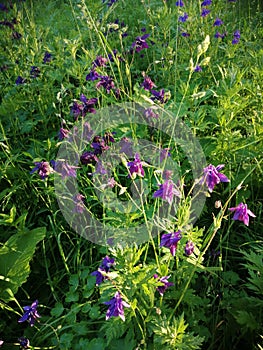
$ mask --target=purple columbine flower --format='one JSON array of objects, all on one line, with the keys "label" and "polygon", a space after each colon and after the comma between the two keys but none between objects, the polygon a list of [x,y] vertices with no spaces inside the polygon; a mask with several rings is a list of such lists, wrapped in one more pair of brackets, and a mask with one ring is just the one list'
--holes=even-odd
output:
[{"label": "purple columbine flower", "polygon": [[97,56],[95,60],[92,62],[93,66],[93,68],[100,67],[105,67],[108,62],[108,59],[101,56]]},{"label": "purple columbine flower", "polygon": [[184,7],[184,4],[182,0],[178,0],[180,1],[176,1],[175,5],[178,7]]},{"label": "purple columbine flower", "polygon": [[104,304],[109,305],[109,309],[107,311],[106,316],[106,320],[107,320],[112,317],[116,317],[120,316],[120,318],[124,321],[125,321],[125,317],[123,307],[130,307],[130,305],[124,301],[123,301],[119,292],[120,291],[116,292],[114,296],[110,301],[106,302],[104,302]]},{"label": "purple columbine flower", "polygon": [[162,235],[161,240],[160,247],[164,247],[162,246],[169,248],[172,255],[174,257],[177,249],[177,244],[182,237],[180,229],[179,231]]},{"label": "purple columbine flower", "polygon": [[178,21],[181,22],[186,22],[186,21],[188,18],[188,14],[185,12],[183,16],[179,16]]},{"label": "purple columbine flower", "polygon": [[146,110],[145,108],[144,115],[146,118],[152,118],[157,119],[159,117],[158,113],[155,113],[152,108],[147,108]]},{"label": "purple columbine flower", "polygon": [[234,37],[232,41],[232,44],[238,44],[240,40],[240,30],[236,30],[233,34],[233,38]]},{"label": "purple columbine flower", "polygon": [[99,136],[95,136],[92,143],[91,142],[91,146],[94,150],[94,154],[96,155],[100,155],[103,152],[109,149],[110,148],[104,139],[100,139],[102,138]]},{"label": "purple columbine flower", "polygon": [[141,161],[138,153],[136,153],[134,159],[134,161],[130,162],[127,164],[129,168],[129,177],[133,179],[136,178],[136,174],[137,175],[141,177],[144,177],[144,172],[143,165]]},{"label": "purple columbine flower", "polygon": [[18,338],[19,345],[23,348],[21,349],[29,349],[30,347],[30,343],[29,339],[28,339],[24,337],[19,337],[21,338]]},{"label": "purple columbine flower", "polygon": [[52,54],[47,51],[46,51],[43,58],[43,63],[47,63],[51,62],[52,58]]},{"label": "purple columbine flower", "polygon": [[82,103],[83,101],[82,115],[85,116],[87,112],[88,113],[92,113],[95,114],[96,112],[95,108],[93,107],[97,104],[98,100],[97,98],[86,99],[88,98],[83,94],[81,94],[80,99]]},{"label": "purple columbine flower", "polygon": [[181,197],[181,193],[177,190],[172,180],[171,179],[167,179],[163,184],[159,184],[159,189],[153,193],[153,198],[157,198],[157,197],[161,198],[166,201],[170,204],[172,203],[174,195],[180,198]]},{"label": "purple columbine flower", "polygon": [[36,319],[42,317],[38,314],[37,310],[38,304],[38,300],[37,300],[33,302],[31,306],[27,306],[23,307],[24,312],[25,311],[24,315],[17,321],[20,323],[25,321],[29,321],[31,327],[34,326]]},{"label": "purple columbine flower", "polygon": [[96,85],[96,88],[100,88],[102,87],[107,91],[105,92],[110,93],[111,89],[115,88],[113,87],[115,86],[112,78],[108,76],[100,76],[100,80],[101,79]]},{"label": "purple columbine flower", "polygon": [[61,174],[63,180],[64,179],[68,177],[72,177],[76,178],[77,177],[76,170],[80,167],[70,165],[66,162],[68,161],[61,160],[55,161],[53,160],[50,162],[54,169],[57,173]]},{"label": "purple columbine flower", "polygon": [[164,276],[160,278],[157,274],[153,274],[155,275],[153,276],[156,280],[157,278],[159,283],[160,282],[164,284],[162,286],[158,286],[157,289],[161,296],[163,296],[163,295],[167,288],[174,285],[175,284],[170,282],[167,280],[171,277],[169,276]]},{"label": "purple columbine flower", "polygon": [[21,85],[25,83],[26,83],[26,79],[20,76],[18,76],[15,82],[16,85]]},{"label": "purple columbine flower", "polygon": [[190,37],[190,34],[186,32],[183,32],[180,34],[184,37]]},{"label": "purple columbine flower", "polygon": [[232,220],[236,220],[243,221],[243,222],[247,227],[249,224],[249,216],[254,217],[256,217],[254,213],[250,210],[247,208],[247,204],[243,204],[242,202],[240,203],[239,203],[237,207],[233,207],[228,209],[232,212],[234,212],[234,216],[233,216]]},{"label": "purple columbine flower", "polygon": [[162,104],[166,103],[168,99],[165,95],[165,90],[163,89],[162,88],[159,92],[155,90],[151,90],[151,92],[153,96],[153,97],[150,98],[154,101],[156,100],[158,101]]},{"label": "purple columbine flower", "polygon": [[201,6],[208,6],[212,4],[212,0],[204,0],[201,4]]},{"label": "purple columbine flower", "polygon": [[224,23],[223,22],[220,18],[216,18],[215,22],[214,22],[213,26],[220,26]]},{"label": "purple columbine flower", "polygon": [[211,10],[204,8],[202,8],[201,16],[204,17],[206,17],[211,11]]},{"label": "purple columbine flower", "polygon": [[97,270],[91,273],[92,276],[96,276],[96,284],[97,286],[101,284],[106,277],[100,272],[104,272],[108,273],[110,269],[115,263],[115,262],[114,258],[111,258],[107,256],[105,257],[104,257],[101,264]]},{"label": "purple columbine flower", "polygon": [[73,212],[75,213],[79,213],[82,214],[84,212],[85,208],[84,202],[83,201],[85,197],[79,193],[77,193],[77,194],[73,196],[74,206]]},{"label": "purple columbine flower", "polygon": [[204,174],[200,181],[201,184],[207,183],[206,184],[210,193],[213,191],[215,185],[219,184],[221,182],[229,182],[230,180],[223,174],[219,172],[224,166],[223,164],[216,166],[216,167],[210,164],[210,165],[204,168]]},{"label": "purple columbine flower", "polygon": [[40,73],[40,69],[36,66],[31,66],[30,73],[31,78],[35,78],[39,77]]},{"label": "purple columbine flower", "polygon": [[216,38],[222,38],[222,39],[228,34],[225,33],[221,34],[221,33],[217,31],[214,36]]},{"label": "purple columbine flower", "polygon": [[154,87],[156,87],[156,86],[148,76],[144,76],[144,80],[142,84],[141,85],[144,89],[149,91],[150,90]]},{"label": "purple columbine flower", "polygon": [[197,65],[194,70],[195,72],[199,72],[202,71],[202,67],[199,65]]},{"label": "purple columbine flower", "polygon": [[90,151],[86,151],[80,156],[80,160],[83,165],[93,164],[98,162],[98,159],[94,152]]},{"label": "purple columbine flower", "polygon": [[192,241],[188,241],[185,246],[185,253],[188,257],[189,256],[193,253],[194,249],[194,243]]},{"label": "purple columbine flower", "polygon": [[144,49],[149,48],[148,43],[147,45],[146,39],[151,35],[149,34],[143,34],[145,35],[136,37],[135,43],[134,41],[131,46],[133,50],[135,47],[136,52],[139,52]]},{"label": "purple columbine flower", "polygon": [[35,166],[30,172],[30,174],[32,174],[37,171],[41,178],[43,180],[48,177],[48,175],[54,172],[54,169],[50,166],[49,162],[43,161],[39,162],[34,162]]},{"label": "purple columbine flower", "polygon": [[68,135],[70,131],[66,129],[62,128],[60,128],[58,135],[59,140],[61,141],[66,138],[68,138]]},{"label": "purple columbine flower", "polygon": [[99,79],[100,77],[100,75],[93,69],[89,72],[91,73],[88,73],[86,77],[86,81],[94,81]]}]

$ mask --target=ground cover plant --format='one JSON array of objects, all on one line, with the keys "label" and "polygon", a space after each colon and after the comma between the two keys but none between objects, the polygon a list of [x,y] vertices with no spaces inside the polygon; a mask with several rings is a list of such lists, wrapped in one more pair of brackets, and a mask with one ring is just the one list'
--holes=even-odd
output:
[{"label": "ground cover plant", "polygon": [[0,162],[0,226],[0,349],[86,349],[99,350],[138,349],[262,349],[263,266],[262,261],[262,169],[263,129],[262,103],[263,59],[263,8],[260,0],[190,0],[178,1],[74,0],[41,2],[27,0],[0,2],[1,53]]}]

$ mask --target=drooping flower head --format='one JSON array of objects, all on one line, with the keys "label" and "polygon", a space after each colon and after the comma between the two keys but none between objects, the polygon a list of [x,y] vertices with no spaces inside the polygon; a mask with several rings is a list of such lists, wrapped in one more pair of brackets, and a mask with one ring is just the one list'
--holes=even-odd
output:
[{"label": "drooping flower head", "polygon": [[60,128],[58,135],[59,140],[61,141],[65,138],[68,138],[68,135],[70,131],[66,129],[62,128]]},{"label": "drooping flower head", "polygon": [[153,97],[150,98],[154,101],[156,100],[158,101],[162,104],[166,103],[168,100],[168,94],[164,92],[166,91],[163,89],[159,90],[161,91],[151,90],[151,92],[153,96]]},{"label": "drooping flower head", "polygon": [[179,231],[162,235],[161,240],[160,247],[164,247],[162,246],[169,248],[172,255],[174,257],[177,249],[177,244],[182,237],[180,229]]},{"label": "drooping flower head", "polygon": [[188,241],[185,246],[185,253],[188,257],[189,256],[193,253],[194,249],[194,243],[192,241]]},{"label": "drooping flower head", "polygon": [[172,203],[174,195],[178,197],[179,198],[181,197],[181,193],[176,189],[175,185],[171,179],[167,179],[164,183],[159,185],[159,189],[153,193],[153,198],[157,198],[157,197],[161,198],[166,201],[170,204]]},{"label": "drooping flower head", "polygon": [[149,34],[143,34],[145,35],[136,37],[135,43],[134,41],[131,46],[133,50],[134,48],[136,52],[139,52],[144,49],[149,48],[148,43],[147,44],[146,39],[151,35]]},{"label": "drooping flower head", "polygon": [[28,321],[30,325],[30,326],[34,326],[36,319],[42,317],[38,314],[37,310],[38,304],[38,300],[37,300],[33,302],[31,306],[27,306],[23,307],[23,309],[25,312],[23,316],[17,321],[20,323],[26,321]]},{"label": "drooping flower head", "polygon": [[133,179],[136,178],[136,174],[137,175],[141,177],[144,177],[145,171],[144,173],[143,165],[141,161],[138,153],[136,153],[134,159],[134,161],[130,162],[128,162],[129,172],[129,177]]},{"label": "drooping flower head", "polygon": [[100,76],[93,68],[86,76],[86,81],[94,81],[99,79],[100,77]]},{"label": "drooping flower head", "polygon": [[201,16],[204,17],[206,17],[211,11],[211,10],[204,8],[202,8]]},{"label": "drooping flower head", "polygon": [[110,269],[115,263],[115,262],[114,258],[111,258],[107,256],[105,257],[104,257],[101,264],[97,270],[91,273],[91,275],[96,277],[96,284],[97,286],[101,284],[106,277],[101,273],[104,272],[108,273]]},{"label": "drooping flower head", "polygon": [[232,212],[234,212],[234,216],[233,216],[232,220],[236,220],[243,221],[243,222],[247,227],[249,224],[249,216],[254,217],[256,217],[254,213],[250,210],[247,208],[247,204],[243,204],[242,202],[240,203],[239,203],[237,207],[233,207],[228,209]]},{"label": "drooping flower head", "polygon": [[216,18],[216,20],[214,22],[213,26],[220,26],[224,23],[223,22],[220,18]]},{"label": "drooping flower head", "polygon": [[219,172],[224,166],[223,164],[216,166],[216,167],[210,164],[210,165],[204,168],[204,174],[200,181],[201,184],[207,183],[206,184],[208,188],[209,192],[212,192],[214,188],[214,186],[220,183],[221,182],[229,182],[230,180],[223,174]]},{"label": "drooping flower head", "polygon": [[19,337],[21,338],[18,338],[19,345],[23,348],[21,349],[29,349],[30,347],[30,343],[29,339],[28,339],[24,337]]},{"label": "drooping flower head", "polygon": [[114,296],[110,301],[106,302],[104,302],[104,304],[109,305],[109,309],[107,311],[106,316],[106,320],[107,320],[112,317],[118,317],[118,316],[124,321],[125,321],[125,317],[123,307],[130,307],[130,305],[124,301],[123,301],[119,292],[120,291],[116,292]]},{"label": "drooping flower head", "polygon": [[112,78],[108,76],[100,76],[100,81],[96,84],[96,88],[100,88],[102,87],[107,91],[105,92],[110,93],[111,89],[115,88],[113,87],[115,86]]},{"label": "drooping flower head", "polygon": [[74,207],[73,211],[74,213],[78,213],[82,214],[84,212],[85,208],[84,202],[83,201],[85,197],[79,193],[77,193],[77,194],[73,196]]},{"label": "drooping flower head", "polygon": [[149,91],[150,90],[154,87],[156,87],[156,86],[148,76],[144,76],[144,80],[142,84],[141,85],[144,89]]},{"label": "drooping flower head", "polygon": [[188,18],[188,14],[185,12],[183,16],[179,16],[178,21],[181,22],[186,22]]},{"label": "drooping flower head", "polygon": [[32,174],[37,171],[41,178],[43,180],[48,177],[48,175],[54,172],[54,169],[50,166],[49,162],[43,161],[39,162],[35,162],[35,166],[30,172],[30,174]]},{"label": "drooping flower head", "polygon": [[162,282],[164,284],[162,285],[157,287],[157,289],[161,296],[163,296],[163,295],[167,288],[174,285],[175,284],[170,282],[167,280],[171,277],[169,276],[164,276],[160,278],[157,274],[154,274],[154,278],[158,279],[158,282]]},{"label": "drooping flower head", "polygon": [[184,7],[184,2],[181,0],[177,0],[179,1],[176,1],[175,5],[178,7]]}]

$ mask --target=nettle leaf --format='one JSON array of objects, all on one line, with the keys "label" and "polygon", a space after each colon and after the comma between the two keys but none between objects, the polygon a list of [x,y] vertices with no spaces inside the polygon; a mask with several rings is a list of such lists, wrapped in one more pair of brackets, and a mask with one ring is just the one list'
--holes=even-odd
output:
[{"label": "nettle leaf", "polygon": [[34,254],[37,244],[45,237],[46,233],[46,227],[41,227],[30,231],[15,233],[0,249],[0,274],[2,278],[0,282],[0,298],[6,302],[12,300],[12,294],[15,295],[21,285],[26,282],[30,272],[30,266],[29,264]]}]

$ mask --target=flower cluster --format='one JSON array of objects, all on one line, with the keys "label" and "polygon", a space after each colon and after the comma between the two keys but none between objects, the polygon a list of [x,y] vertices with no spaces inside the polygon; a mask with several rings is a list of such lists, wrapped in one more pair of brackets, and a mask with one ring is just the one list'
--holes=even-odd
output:
[{"label": "flower cluster", "polygon": [[115,262],[114,258],[111,258],[107,256],[105,257],[104,257],[101,264],[97,270],[91,273],[91,275],[96,277],[96,284],[97,286],[101,284],[106,277],[106,275],[109,271],[112,266],[113,266]]}]

